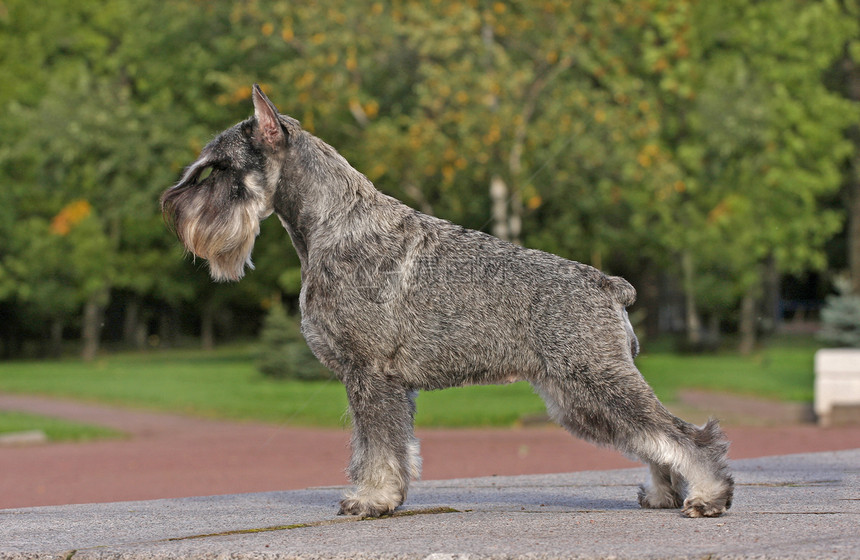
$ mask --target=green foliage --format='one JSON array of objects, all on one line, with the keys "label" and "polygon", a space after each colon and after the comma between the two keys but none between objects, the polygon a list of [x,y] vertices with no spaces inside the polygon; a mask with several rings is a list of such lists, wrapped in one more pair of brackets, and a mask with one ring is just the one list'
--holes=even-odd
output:
[{"label": "green foliage", "polygon": [[[265,223],[253,257],[258,266],[239,286],[212,287],[203,266],[181,258],[181,249],[162,225],[156,199],[215,132],[250,114],[250,83],[260,81],[280,107],[337,148],[383,190],[420,209],[480,230],[491,224],[489,183],[498,176],[509,186],[511,212],[519,213],[524,244],[626,273],[648,262],[667,275],[681,275],[679,255],[692,266],[686,286],[699,306],[727,316],[758,282],[763,261],[791,273],[825,267],[824,244],[840,229],[845,212],[822,204],[838,189],[850,147],[842,132],[860,121],[857,105],[823,88],[821,76],[848,49],[857,50],[858,22],[855,3],[791,0],[701,2],[689,0],[434,2],[411,0],[392,2],[222,2],[119,0],[106,5],[56,0],[49,9],[26,0],[0,0],[0,201],[0,300],[32,321],[76,325],[83,305],[121,291],[155,311],[187,306],[193,314],[236,304],[258,310],[275,289],[295,296],[301,284],[297,260],[276,220]],[[91,208],[88,216],[59,233],[51,228],[67,208],[81,201]]]},{"label": "green foliage", "polygon": [[680,254],[692,265],[686,289],[693,292],[698,305],[722,313],[737,307],[738,298],[761,285],[762,263],[772,262],[781,273],[825,267],[824,242],[840,230],[844,212],[826,209],[822,203],[838,191],[842,178],[840,171],[851,148],[843,132],[858,119],[857,106],[825,89],[821,77],[828,65],[838,58],[846,41],[857,34],[857,19],[845,18],[836,2],[763,1],[729,0],[725,2],[681,2],[677,14],[659,29],[673,40],[662,43],[662,54],[646,54],[660,69],[656,72],[659,139],[650,170],[660,163],[666,182],[631,191],[639,211],[632,217],[637,226],[648,228],[657,253],[649,253],[680,276]]},{"label": "green foliage", "polygon": [[852,347],[860,348],[860,295],[851,292],[851,283],[847,278],[842,278],[835,283],[839,294],[828,296],[825,307],[821,311],[822,328],[819,334],[820,339],[837,346]]},{"label": "green foliage", "polygon": [[[515,206],[522,206],[525,244],[600,265],[646,258],[675,275],[681,253],[693,263],[690,289],[701,306],[724,314],[735,308],[741,295],[760,282],[761,263],[772,259],[780,271],[793,272],[825,266],[823,244],[839,230],[844,213],[823,208],[822,201],[839,189],[841,167],[850,149],[842,131],[860,119],[857,106],[824,89],[820,76],[857,32],[857,18],[846,18],[837,3],[789,0],[705,2],[667,0],[606,2],[376,3],[370,8],[329,0],[301,6],[270,6],[256,2],[237,9],[241,21],[259,36],[238,46],[242,52],[279,59],[266,73],[265,83],[282,98],[281,107],[337,146],[380,187],[425,210],[473,227],[485,228],[490,224],[489,177],[499,175],[510,185]],[[232,84],[238,98],[247,96],[247,76],[238,74]]]},{"label": "green foliage", "polygon": [[271,307],[263,325],[260,336],[260,346],[257,366],[260,372],[271,378],[307,381],[327,379],[331,377],[331,373],[320,364],[307,345],[300,331],[299,319],[288,315],[281,304],[277,303]]}]

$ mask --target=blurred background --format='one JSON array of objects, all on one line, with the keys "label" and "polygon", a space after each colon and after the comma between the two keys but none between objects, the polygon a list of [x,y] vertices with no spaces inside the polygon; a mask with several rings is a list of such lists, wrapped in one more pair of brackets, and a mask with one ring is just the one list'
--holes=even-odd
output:
[{"label": "blurred background", "polygon": [[853,0],[679,0],[557,1],[243,2],[179,0],[49,1],[0,0],[0,356],[5,359],[78,353],[90,360],[102,349],[203,345],[257,336],[267,309],[279,299],[292,310],[299,287],[298,261],[277,221],[267,221],[253,256],[258,268],[238,285],[213,285],[202,262],[187,258],[161,221],[157,199],[216,133],[251,114],[250,85],[259,81],[279,108],[338,149],[382,190],[425,212],[627,276],[640,291],[634,317],[644,338],[673,333],[689,349],[712,347],[727,333],[744,353],[752,351],[759,336],[787,328],[810,330],[838,273],[847,276],[845,291],[860,289],[860,188],[857,125],[860,120],[859,3]]},{"label": "blurred background", "polygon": [[[278,221],[266,221],[253,255],[257,268],[238,285],[213,284],[203,261],[186,257],[160,217],[158,198],[216,133],[251,114],[250,85],[258,81],[280,109],[339,150],[382,190],[425,212],[627,277],[639,290],[632,317],[644,341],[670,340],[674,350],[701,351],[730,347],[749,355],[771,334],[817,332],[828,295],[842,294],[842,311],[851,310],[860,291],[860,3],[855,0],[675,0],[292,2],[194,0],[0,1],[0,359],[79,356],[88,361],[107,351],[218,346],[257,339],[267,315],[284,312],[293,324],[300,285],[298,261]],[[281,337],[301,341],[293,325],[282,326]]]},{"label": "blurred background", "polygon": [[[0,453],[0,507],[231,492],[342,483],[347,444],[344,391],[309,353],[298,329],[299,262],[278,220],[265,221],[254,252],[255,268],[238,284],[211,283],[205,261],[189,257],[164,225],[157,200],[215,134],[252,114],[251,85],[258,81],[280,110],[332,145],[383,191],[422,211],[627,277],[640,295],[630,314],[645,349],[637,364],[663,401],[695,422],[713,413],[735,426],[773,426],[756,432],[731,427],[733,457],[857,447],[860,432],[796,426],[810,419],[815,351],[825,345],[860,345],[860,0],[443,0],[281,2],[208,0],[0,0],[0,440],[37,443],[96,440],[88,445],[38,445]],[[540,472],[628,465],[577,447],[565,433],[510,430],[422,434],[428,478]],[[525,383],[421,393],[416,422],[426,427],[526,427],[545,423],[544,405]],[[244,425],[196,425],[188,416],[245,421]],[[127,408],[179,413],[169,417],[145,418]],[[203,485],[202,465],[223,467]]]}]

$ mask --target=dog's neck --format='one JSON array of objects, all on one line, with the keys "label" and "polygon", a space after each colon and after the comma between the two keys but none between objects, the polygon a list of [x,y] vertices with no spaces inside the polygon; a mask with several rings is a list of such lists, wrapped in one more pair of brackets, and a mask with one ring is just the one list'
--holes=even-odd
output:
[{"label": "dog's neck", "polygon": [[307,265],[309,253],[322,246],[338,242],[354,230],[354,222],[361,219],[365,206],[387,203],[387,197],[380,193],[366,177],[355,169],[333,148],[309,133],[303,132],[290,140],[297,143],[308,142],[315,143],[317,149],[308,150],[299,145],[291,148],[296,154],[305,154],[301,165],[292,166],[288,163],[282,167],[274,199],[274,210],[290,236],[303,267]]}]

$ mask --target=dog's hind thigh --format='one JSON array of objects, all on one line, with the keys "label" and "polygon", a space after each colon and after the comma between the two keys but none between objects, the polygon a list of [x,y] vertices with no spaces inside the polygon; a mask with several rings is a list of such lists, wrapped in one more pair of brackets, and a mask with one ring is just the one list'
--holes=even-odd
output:
[{"label": "dog's hind thigh", "polygon": [[719,516],[731,505],[733,485],[725,460],[727,445],[716,423],[712,421],[702,428],[695,427],[675,417],[665,409],[630,361],[607,367],[595,368],[567,368],[564,375],[549,375],[533,383],[546,402],[548,411],[556,421],[575,435],[599,444],[611,446],[648,464],[651,470],[651,481],[640,490],[639,501],[643,507],[665,508],[683,506],[684,514],[691,517]]},{"label": "dog's hind thigh", "polygon": [[348,471],[349,477],[354,487],[340,503],[340,513],[365,517],[374,517],[392,512],[405,501],[410,480],[420,475],[420,458],[418,454],[418,442],[413,433],[414,394],[399,384],[383,376],[368,375],[355,377],[347,380],[346,384],[353,425],[352,444],[352,457]]}]

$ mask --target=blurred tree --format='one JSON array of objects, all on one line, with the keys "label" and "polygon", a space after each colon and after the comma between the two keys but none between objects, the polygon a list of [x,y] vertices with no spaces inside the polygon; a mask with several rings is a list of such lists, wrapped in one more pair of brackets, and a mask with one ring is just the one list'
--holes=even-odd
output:
[{"label": "blurred tree", "polygon": [[[547,1],[543,2],[479,0],[279,3],[181,0],[121,0],[105,5],[56,0],[49,11],[22,0],[0,0],[0,103],[5,115],[0,127],[0,302],[59,332],[80,318],[92,356],[101,311],[111,297],[121,299],[127,340],[134,340],[156,314],[163,325],[185,301],[198,321],[204,345],[213,345],[219,309],[235,306],[257,308],[276,289],[295,295],[300,285],[298,263],[276,221],[266,222],[254,254],[258,270],[230,289],[211,284],[201,263],[180,259],[181,250],[162,225],[155,200],[214,133],[250,114],[250,83],[260,82],[281,108],[338,149],[381,188],[424,211],[616,272],[631,273],[649,265],[678,279],[686,294],[688,336],[699,337],[702,313],[724,318],[739,312],[749,349],[763,276],[823,266],[822,244],[840,225],[841,212],[823,210],[820,200],[834,191],[848,147],[840,132],[859,120],[855,105],[824,90],[819,79],[849,39],[857,39],[857,17],[845,18],[836,0],[728,0],[716,4],[692,0]],[[78,204],[90,212],[62,233],[52,228]]]},{"label": "blurred tree", "polygon": [[[849,135],[854,145],[854,152],[850,162],[849,173],[844,186],[844,202],[847,209],[847,259],[849,278],[851,289],[855,294],[860,294],[860,126],[854,124]],[[855,34],[846,41],[842,55],[828,73],[826,81],[831,88],[855,103],[860,102],[860,38]],[[860,3],[856,0],[848,0],[841,3],[846,19],[852,20],[856,23],[860,22]]]},{"label": "blurred tree", "polygon": [[[166,68],[172,67],[164,55],[168,49],[152,42],[155,12],[168,17],[175,3],[116,2],[106,6],[60,1],[49,12],[28,2],[4,1],[3,35],[12,47],[0,63],[10,74],[12,87],[2,100],[9,111],[8,128],[17,142],[5,145],[0,153],[5,182],[11,183],[10,207],[19,213],[11,222],[27,219],[42,225],[7,232],[21,252],[0,261],[0,277],[6,294],[41,309],[71,309],[82,305],[83,356],[91,359],[97,350],[103,311],[113,288],[125,288],[140,296],[149,293],[170,299],[189,295],[187,286],[171,280],[180,269],[179,260],[162,258],[171,251],[155,205],[159,192],[174,179],[179,167],[192,153],[183,125],[189,117],[186,111],[175,115],[163,110],[171,105],[170,95],[176,74],[163,72],[163,68],[146,64],[158,45],[164,50],[160,59]],[[46,224],[76,200],[91,207],[86,236],[73,227],[67,234],[32,238],[48,230]],[[83,252],[78,262],[51,258],[56,255],[67,256],[70,239],[75,249],[98,238],[99,251]],[[64,284],[64,292],[31,289],[38,282]],[[47,259],[58,274],[48,271],[36,259]],[[59,275],[60,269],[74,265],[74,271]],[[153,77],[166,80],[153,85]]]},{"label": "blurred tree", "polygon": [[[530,215],[528,237],[532,244],[588,260],[618,245],[619,228],[630,214],[621,202],[620,185],[649,179],[629,165],[656,137],[658,127],[650,107],[655,94],[624,65],[629,58],[637,65],[639,36],[632,26],[654,16],[645,8],[601,3],[459,2],[397,2],[348,7],[337,1],[271,6],[251,2],[238,9],[241,21],[257,21],[258,35],[239,45],[249,53],[273,52],[280,62],[265,72],[264,83],[279,94],[281,109],[301,119],[305,126],[335,145],[382,189],[402,197],[419,208],[482,229],[490,225],[504,237],[519,238],[521,216]],[[233,98],[245,101],[251,76],[237,75]],[[491,185],[501,185],[496,215],[491,214]],[[542,234],[543,227],[557,227],[560,235]]]},{"label": "blurred tree", "polygon": [[823,89],[819,75],[856,28],[839,15],[837,3],[773,0],[751,4],[738,0],[718,5],[688,1],[616,2],[453,2],[433,4],[407,1],[346,8],[335,1],[268,14],[256,3],[245,14],[257,18],[267,46],[284,49],[284,62],[272,69],[272,86],[294,98],[305,123],[339,145],[378,184],[422,208],[478,228],[492,224],[495,234],[517,240],[523,232],[528,244],[603,266],[644,254],[679,276],[686,295],[688,335],[695,345],[701,332],[699,308],[720,316],[741,305],[742,348],[748,351],[754,339],[756,310],[764,270],[792,271],[823,266],[822,244],[839,228],[839,214],[821,209],[820,199],[834,191],[847,149],[840,130],[857,119],[857,110]]},{"label": "blurred tree", "polygon": [[[781,273],[824,267],[823,243],[839,230],[841,214],[824,208],[821,200],[839,188],[841,167],[850,150],[842,132],[859,118],[856,107],[826,90],[820,77],[837,56],[846,40],[857,33],[856,23],[841,17],[837,3],[776,0],[752,3],[740,0],[719,3],[690,3],[687,30],[674,41],[685,46],[685,62],[667,66],[661,78],[663,137],[679,173],[676,188],[654,207],[667,248],[680,256],[680,268],[689,300],[705,302],[716,293],[702,293],[701,278],[716,274],[730,290],[720,292],[729,302],[708,302],[725,308],[740,299],[741,351],[750,352],[755,339],[757,300],[761,296],[762,276],[769,262]],[[688,323],[689,333],[695,337],[695,323]]]}]

